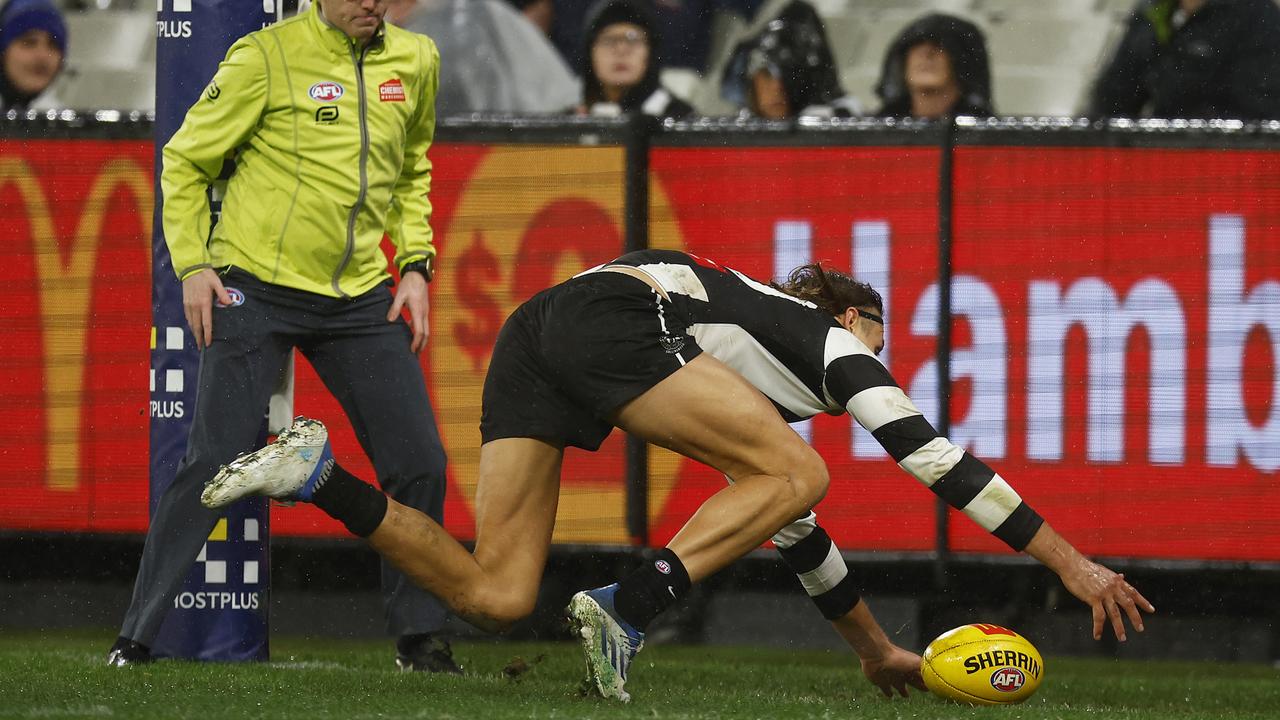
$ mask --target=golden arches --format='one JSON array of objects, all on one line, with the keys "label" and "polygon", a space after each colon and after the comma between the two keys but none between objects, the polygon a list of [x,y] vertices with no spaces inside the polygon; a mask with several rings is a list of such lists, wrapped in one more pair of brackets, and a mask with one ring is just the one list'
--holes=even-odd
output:
[{"label": "golden arches", "polygon": [[34,237],[32,241],[38,278],[38,295],[42,327],[46,432],[46,484],[49,489],[70,491],[78,488],[81,474],[81,437],[84,381],[87,360],[86,345],[92,288],[108,200],[117,188],[123,186],[135,200],[144,228],[141,240],[148,247],[145,256],[150,269],[153,191],[151,174],[132,160],[120,156],[104,162],[88,193],[64,264],[47,199],[34,171],[21,157],[4,157],[0,159],[0,187],[13,183],[25,206]]}]

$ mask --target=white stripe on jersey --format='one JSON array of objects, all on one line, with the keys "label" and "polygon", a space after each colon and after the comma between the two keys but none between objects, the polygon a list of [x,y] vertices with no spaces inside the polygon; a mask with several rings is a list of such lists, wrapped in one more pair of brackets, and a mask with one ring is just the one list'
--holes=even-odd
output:
[{"label": "white stripe on jersey", "polygon": [[848,574],[848,568],[835,544],[831,543],[829,547],[828,555],[821,565],[809,572],[801,573],[797,575],[808,595],[812,597],[825,593],[838,585]]},{"label": "white stripe on jersey", "polygon": [[828,331],[824,347],[823,368],[829,367],[838,358],[856,354],[871,357],[878,360],[874,353],[859,339],[843,327],[832,327]]},{"label": "white stripe on jersey", "polygon": [[938,436],[902,460],[898,465],[930,488],[962,459],[964,451],[942,436]]},{"label": "white stripe on jersey", "polygon": [[746,285],[758,292],[792,302],[814,310],[819,309],[816,304],[788,294],[768,285],[759,282],[737,271],[730,268],[725,269],[731,273]]},{"label": "white stripe on jersey", "polygon": [[872,432],[891,422],[908,417],[922,414],[900,388],[893,386],[876,386],[862,391],[850,398],[846,409],[867,431]]},{"label": "white stripe on jersey", "polygon": [[993,531],[1003,523],[1021,503],[1021,499],[1017,492],[996,473],[990,482],[981,490],[977,496],[962,509],[973,521],[989,532]]},{"label": "white stripe on jersey", "polygon": [[682,294],[709,303],[709,296],[704,286],[697,276],[693,268],[685,265],[665,263],[653,263],[633,266],[650,275],[666,291],[670,294]]},{"label": "white stripe on jersey", "polygon": [[816,515],[812,510],[804,518],[794,521],[774,535],[771,540],[778,549],[787,549],[809,536],[817,526]]},{"label": "white stripe on jersey", "polygon": [[764,348],[751,334],[736,324],[698,323],[690,326],[688,330],[702,349],[732,368],[774,402],[800,417],[808,417],[830,410],[840,410],[838,406],[831,408],[817,398],[804,383],[781,362]]}]

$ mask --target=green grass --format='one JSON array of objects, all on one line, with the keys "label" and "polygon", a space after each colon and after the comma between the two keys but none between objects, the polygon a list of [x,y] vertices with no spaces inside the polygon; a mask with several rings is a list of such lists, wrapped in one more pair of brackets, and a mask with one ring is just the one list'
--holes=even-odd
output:
[{"label": "green grass", "polygon": [[[1280,704],[1280,670],[1260,665],[1116,661],[1046,658],[1046,679],[1038,694],[1023,705],[1009,708],[972,708],[949,704],[926,694],[886,701],[862,676],[848,653],[705,647],[659,646],[645,649],[636,660],[628,686],[634,701],[624,706],[580,695],[577,689],[583,674],[576,644],[466,643],[454,648],[469,673],[462,678],[399,673],[391,667],[389,642],[273,638],[273,662],[266,664],[207,664],[168,662],[126,669],[106,668],[102,657],[112,638],[107,634],[48,635],[6,632],[0,636],[0,718],[277,718],[295,720],[399,718],[710,718],[760,718],[764,720],[811,718],[1084,718],[1232,720],[1275,718]],[[501,671],[517,656],[533,666],[516,681]]]}]

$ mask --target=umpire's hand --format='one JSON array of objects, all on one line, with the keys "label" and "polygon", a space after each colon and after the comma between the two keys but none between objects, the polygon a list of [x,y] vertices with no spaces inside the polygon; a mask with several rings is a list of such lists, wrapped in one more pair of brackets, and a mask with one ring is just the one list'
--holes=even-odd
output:
[{"label": "umpire's hand", "polygon": [[428,332],[429,299],[426,279],[418,272],[409,272],[402,276],[396,289],[394,300],[386,318],[388,322],[394,322],[400,315],[402,309],[407,307],[409,314],[409,325],[412,331],[411,349],[415,354],[420,352],[427,346]]},{"label": "umpire's hand", "polygon": [[203,349],[209,346],[213,340],[212,319],[213,296],[220,304],[231,305],[232,299],[224,287],[217,273],[208,267],[198,272],[182,281],[184,314],[195,338],[197,348]]}]

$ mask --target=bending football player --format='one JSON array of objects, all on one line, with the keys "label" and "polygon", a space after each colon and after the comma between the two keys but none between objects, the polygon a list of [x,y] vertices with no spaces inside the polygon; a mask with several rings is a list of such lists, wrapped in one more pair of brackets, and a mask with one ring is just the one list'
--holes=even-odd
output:
[{"label": "bending football player", "polygon": [[[625,700],[627,672],[651,621],[699,582],[810,514],[830,482],[823,459],[786,424],[788,419],[846,411],[875,436],[899,465],[1012,548],[1026,552],[1056,572],[1069,591],[1092,608],[1095,639],[1109,622],[1119,640],[1126,638],[1125,617],[1139,632],[1152,605],[1120,575],[1086,558],[1056,532],[991,468],[936,433],[875,356],[883,347],[882,301],[871,287],[816,265],[800,267],[781,287],[766,285],[708,260],[678,252],[649,250],[625,255],[535,295],[509,317],[497,338],[483,391],[475,550],[470,553],[427,516],[396,502],[335,464],[322,423],[301,419],[274,444],[233,462],[207,485],[202,501],[214,508],[252,493],[315,503],[464,618],[482,629],[502,630],[532,611],[549,548],[557,504],[562,456],[566,445],[595,451],[614,427],[713,467],[733,481],[703,504],[655,559],[613,585],[577,593],[567,611],[580,630],[591,680],[602,695]],[[868,678],[885,693],[920,684],[920,657],[891,643],[857,593],[846,593],[836,627],[856,651]],[[818,552],[832,552],[829,539],[810,530],[804,571]]]}]

